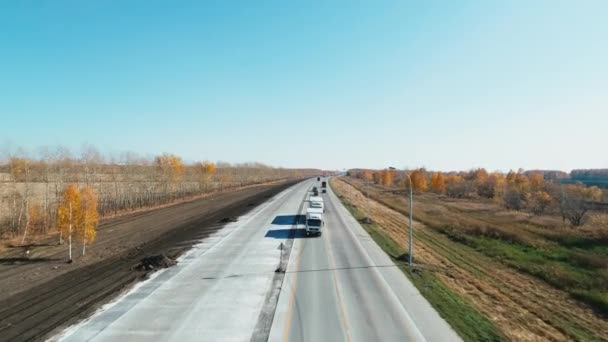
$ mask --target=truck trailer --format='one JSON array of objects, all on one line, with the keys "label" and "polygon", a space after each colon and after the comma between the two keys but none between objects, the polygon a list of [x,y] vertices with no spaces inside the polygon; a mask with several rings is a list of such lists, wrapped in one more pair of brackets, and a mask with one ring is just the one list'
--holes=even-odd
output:
[{"label": "truck trailer", "polygon": [[310,196],[309,201],[309,206],[310,208],[314,208],[321,209],[323,213],[325,212],[325,208],[323,198],[320,196]]},{"label": "truck trailer", "polygon": [[321,235],[324,224],[323,214],[322,209],[314,208],[308,208],[306,215],[306,236],[315,235]]}]

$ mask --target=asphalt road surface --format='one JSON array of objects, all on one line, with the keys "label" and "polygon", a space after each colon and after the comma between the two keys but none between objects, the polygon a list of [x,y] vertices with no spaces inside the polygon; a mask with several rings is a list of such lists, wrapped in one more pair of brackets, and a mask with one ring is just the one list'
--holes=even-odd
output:
[{"label": "asphalt road surface", "polygon": [[[307,206],[306,200],[313,185],[319,185],[314,179],[294,185],[205,240],[180,258],[178,265],[157,273],[96,313],[89,319],[64,331],[52,339],[70,341],[124,341],[186,341],[195,340],[250,341],[449,341],[460,339],[444,320],[438,315],[401,272],[345,209],[330,189],[323,196],[326,203],[326,221],[323,236],[307,238],[304,233],[303,216]],[[285,273],[274,272],[281,265]],[[285,249],[277,249],[282,242]]]}]

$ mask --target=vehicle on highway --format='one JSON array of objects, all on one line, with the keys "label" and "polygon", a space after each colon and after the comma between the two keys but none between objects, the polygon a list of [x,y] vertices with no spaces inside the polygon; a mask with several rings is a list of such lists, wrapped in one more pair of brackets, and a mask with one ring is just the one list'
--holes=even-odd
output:
[{"label": "vehicle on highway", "polygon": [[325,208],[323,198],[319,196],[311,196],[309,199],[310,204],[309,205],[310,208],[314,208],[321,209],[323,213],[325,212]]},{"label": "vehicle on highway", "polygon": [[322,191],[322,193],[326,193],[327,192],[326,187],[327,189],[327,183],[326,181],[322,181],[321,185]]},{"label": "vehicle on highway", "polygon": [[313,234],[321,236],[322,232],[322,227],[324,226],[323,213],[322,209],[316,208],[308,208],[306,216],[306,235],[309,236]]}]

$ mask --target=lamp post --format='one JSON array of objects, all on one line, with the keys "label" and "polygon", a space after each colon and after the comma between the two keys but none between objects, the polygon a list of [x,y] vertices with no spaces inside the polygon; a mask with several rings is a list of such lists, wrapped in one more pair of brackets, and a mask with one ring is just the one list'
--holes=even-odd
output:
[{"label": "lamp post", "polygon": [[411,267],[413,264],[413,228],[412,224],[413,202],[413,195],[412,182],[409,174],[406,170],[405,173],[408,178],[409,182],[409,247],[408,258],[409,258],[408,262]]},{"label": "lamp post", "polygon": [[[412,220],[413,212],[413,192],[412,181],[410,176],[408,172],[404,170],[404,172],[407,177],[409,181],[409,232],[408,255],[408,263],[411,267],[413,264],[413,228],[412,224],[413,218]],[[389,167],[389,170],[395,170],[395,167]]]}]

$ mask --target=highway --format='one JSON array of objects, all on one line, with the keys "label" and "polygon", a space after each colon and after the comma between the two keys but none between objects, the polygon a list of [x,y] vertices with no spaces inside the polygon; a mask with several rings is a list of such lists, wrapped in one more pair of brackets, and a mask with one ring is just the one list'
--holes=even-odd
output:
[{"label": "highway", "polygon": [[271,330],[269,341],[455,341],[461,340],[447,323],[443,320],[392,261],[376,244],[344,207],[334,193],[328,188],[328,193],[323,195],[326,206],[325,220],[327,225],[321,238],[297,239],[294,244]]},{"label": "highway", "polygon": [[[69,328],[51,339],[65,341],[189,341],[193,340],[244,341],[454,341],[461,340],[341,204],[330,188],[323,196],[326,203],[326,223],[323,236],[307,238],[303,232],[303,217],[309,192],[317,180],[310,180],[295,185],[275,196],[202,242],[179,259],[177,266],[155,273],[152,277],[105,306],[87,320]],[[280,262],[286,273],[275,272]],[[281,243],[287,248],[283,252],[277,248]]]}]

